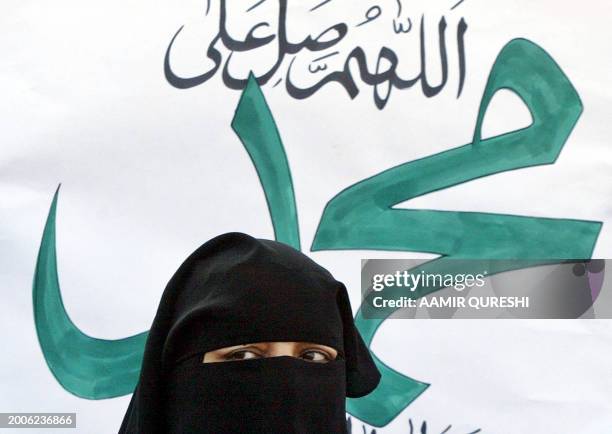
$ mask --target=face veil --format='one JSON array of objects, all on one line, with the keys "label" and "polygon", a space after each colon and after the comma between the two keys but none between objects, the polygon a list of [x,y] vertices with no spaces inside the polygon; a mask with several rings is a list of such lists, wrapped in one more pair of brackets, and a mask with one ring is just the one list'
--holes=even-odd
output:
[{"label": "face veil", "polygon": [[[304,433],[346,433],[345,398],[365,396],[378,385],[380,374],[355,326],[346,287],[321,266],[302,253],[280,242],[255,238],[239,232],[232,232],[210,239],[186,259],[167,284],[147,339],[139,380],[118,433],[145,434],[168,433]],[[336,359],[323,364],[287,356],[262,358],[225,362],[202,363],[203,355],[208,351],[241,344],[277,341],[310,342],[330,346],[338,351]]]}]

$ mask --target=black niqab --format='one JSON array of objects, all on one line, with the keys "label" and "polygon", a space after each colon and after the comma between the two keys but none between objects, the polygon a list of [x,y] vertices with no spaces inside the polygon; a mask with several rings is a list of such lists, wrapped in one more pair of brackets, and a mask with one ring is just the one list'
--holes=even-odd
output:
[{"label": "black niqab", "polygon": [[[346,433],[345,398],[365,396],[377,386],[380,376],[369,351],[355,327],[348,295],[345,286],[307,256],[287,245],[271,240],[257,239],[243,233],[231,232],[216,237],[205,243],[184,261],[167,285],[148,336],[140,376],[119,432],[132,434],[201,433],[221,434],[232,433]],[[208,351],[241,344],[278,341],[310,342],[329,346],[339,351],[336,359],[323,364],[287,356],[250,359],[227,362],[202,363],[203,356]]]}]

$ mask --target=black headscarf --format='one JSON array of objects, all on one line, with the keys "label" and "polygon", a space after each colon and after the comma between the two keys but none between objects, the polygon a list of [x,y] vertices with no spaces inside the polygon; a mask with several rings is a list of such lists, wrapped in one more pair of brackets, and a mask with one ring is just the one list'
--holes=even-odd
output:
[{"label": "black headscarf", "polygon": [[[345,286],[307,256],[285,244],[271,240],[257,239],[238,231],[216,236],[201,246],[184,261],[167,285],[147,339],[140,377],[119,432],[133,434],[180,433],[294,433],[315,434],[346,433],[345,397],[363,397],[377,386],[380,376],[368,350],[354,324],[349,298]],[[227,362],[203,363],[203,355],[208,351],[241,344],[277,341],[310,342],[329,346],[339,351],[336,359],[323,364],[287,356],[249,359]]]}]

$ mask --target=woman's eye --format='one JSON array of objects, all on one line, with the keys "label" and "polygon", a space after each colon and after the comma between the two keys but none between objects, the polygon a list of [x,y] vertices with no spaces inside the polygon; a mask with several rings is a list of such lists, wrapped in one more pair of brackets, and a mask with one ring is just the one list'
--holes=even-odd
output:
[{"label": "woman's eye", "polygon": [[226,355],[226,360],[241,360],[257,358],[261,357],[260,355],[255,352],[248,350],[241,350],[233,352],[232,353],[227,356]]},{"label": "woman's eye", "polygon": [[306,360],[316,362],[327,362],[331,360],[331,357],[326,353],[322,351],[314,350],[309,350],[303,353],[302,353],[301,357]]}]

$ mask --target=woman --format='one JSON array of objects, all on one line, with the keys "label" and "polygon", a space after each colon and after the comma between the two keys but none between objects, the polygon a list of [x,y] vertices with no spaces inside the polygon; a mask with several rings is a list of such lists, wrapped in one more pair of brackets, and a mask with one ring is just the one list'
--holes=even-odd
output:
[{"label": "woman", "polygon": [[354,324],[349,298],[345,286],[307,256],[283,243],[255,238],[245,234],[234,232],[217,236],[203,245],[187,258],[170,280],[164,292],[147,340],[140,376],[119,433],[153,434],[158,433],[285,433],[347,433],[345,407],[345,397],[361,397],[371,392],[380,381],[380,374]]}]

